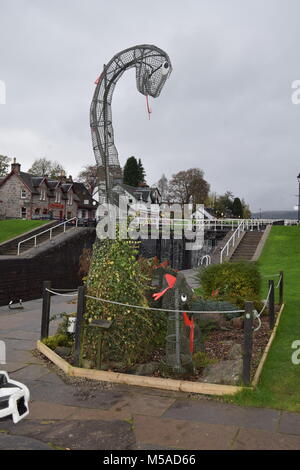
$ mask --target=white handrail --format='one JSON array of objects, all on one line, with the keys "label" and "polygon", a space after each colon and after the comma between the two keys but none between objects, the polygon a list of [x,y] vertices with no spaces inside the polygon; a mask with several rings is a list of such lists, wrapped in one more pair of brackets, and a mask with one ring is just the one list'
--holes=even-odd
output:
[{"label": "white handrail", "polygon": [[37,245],[37,237],[46,233],[49,232],[49,240],[53,239],[52,238],[52,234],[53,230],[63,225],[64,227],[64,234],[66,231],[66,227],[67,223],[72,222],[70,221],[76,220],[76,224],[75,225],[77,228],[78,224],[78,219],[77,217],[73,217],[73,218],[67,220],[61,223],[30,237],[26,239],[19,242],[18,245],[18,249],[17,254],[19,257],[20,253],[20,249],[22,244],[31,240],[34,239],[34,247],[38,246]]},{"label": "white handrail", "polygon": [[234,247],[236,242],[236,238],[240,238],[241,232],[241,231],[245,231],[245,222],[247,225],[247,229],[248,227],[248,221],[243,220],[238,226],[237,228],[229,239],[225,245],[222,249],[220,255],[220,262],[222,265],[223,259],[223,254],[226,249],[226,256],[229,256],[229,250],[230,244],[232,241],[232,247]]},{"label": "white handrail", "polygon": [[[204,255],[200,260],[200,266],[202,266],[205,262],[205,265],[206,267],[211,264],[211,256],[209,255]],[[199,267],[199,264],[198,265]]]}]

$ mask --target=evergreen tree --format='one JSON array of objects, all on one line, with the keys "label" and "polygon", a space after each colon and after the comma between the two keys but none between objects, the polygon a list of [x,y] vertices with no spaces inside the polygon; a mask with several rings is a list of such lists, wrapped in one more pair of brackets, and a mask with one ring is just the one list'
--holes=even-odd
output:
[{"label": "evergreen tree", "polygon": [[123,173],[123,180],[124,184],[131,185],[129,186],[137,187],[140,181],[141,170],[139,166],[138,162],[134,156],[133,156],[129,158],[128,158],[125,165]]},{"label": "evergreen tree", "polygon": [[232,207],[232,214],[234,217],[241,218],[243,217],[243,206],[240,199],[237,197],[236,197],[233,202]]},{"label": "evergreen tree", "polygon": [[141,159],[138,160],[139,177],[139,183],[145,183],[145,179],[146,175],[143,165],[141,161]]}]

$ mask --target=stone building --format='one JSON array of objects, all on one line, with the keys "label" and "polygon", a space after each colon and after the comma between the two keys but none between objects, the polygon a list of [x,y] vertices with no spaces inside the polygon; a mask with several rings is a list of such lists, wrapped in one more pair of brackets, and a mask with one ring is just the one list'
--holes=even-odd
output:
[{"label": "stone building", "polygon": [[73,182],[72,177],[67,178],[63,173],[59,178],[55,179],[46,176],[36,176],[21,171],[21,165],[14,160],[11,166],[11,171],[7,176],[0,178],[0,218],[15,218],[30,219],[40,218],[69,219],[75,217],[90,219],[94,219],[98,203],[93,198],[83,183]]}]

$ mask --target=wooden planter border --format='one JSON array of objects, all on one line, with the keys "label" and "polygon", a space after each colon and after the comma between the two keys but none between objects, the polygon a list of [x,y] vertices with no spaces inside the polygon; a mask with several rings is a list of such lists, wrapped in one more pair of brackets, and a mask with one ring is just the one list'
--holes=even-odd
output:
[{"label": "wooden planter border", "polygon": [[256,387],[259,381],[262,371],[265,362],[269,351],[276,334],[280,319],[284,308],[284,303],[279,312],[274,328],[259,364],[252,382],[251,387],[236,386],[187,381],[154,377],[141,376],[128,374],[75,367],[70,364],[62,358],[40,341],[37,342],[37,349],[45,356],[68,375],[71,376],[85,378],[99,381],[117,383],[143,387],[200,394],[220,396],[225,395],[233,395],[245,389],[252,389]]},{"label": "wooden planter border", "polygon": [[258,384],[260,379],[264,364],[267,358],[267,356],[272,344],[275,337],[282,313],[284,308],[284,304],[282,304],[275,323],[272,333],[266,346],[259,364],[257,368],[253,379],[251,384],[254,389]]},{"label": "wooden planter border", "polygon": [[204,383],[153,377],[142,376],[120,373],[74,367],[62,358],[40,341],[37,341],[37,349],[50,360],[67,374],[70,376],[86,378],[100,381],[117,383],[137,386],[168,390],[210,395],[232,395],[242,390],[244,387],[216,384]]}]

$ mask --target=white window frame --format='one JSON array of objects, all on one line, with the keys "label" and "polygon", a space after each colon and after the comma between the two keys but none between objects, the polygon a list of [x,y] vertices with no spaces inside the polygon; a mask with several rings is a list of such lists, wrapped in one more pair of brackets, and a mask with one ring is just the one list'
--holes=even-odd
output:
[{"label": "white window frame", "polygon": [[56,191],[56,196],[55,201],[56,203],[60,203],[61,201],[61,195],[60,191]]},{"label": "white window frame", "polygon": [[46,190],[42,188],[41,191],[40,195],[40,199],[41,201],[45,201],[46,199]]},{"label": "white window frame", "polygon": [[25,189],[23,188],[21,188],[21,199],[26,199],[27,197],[27,193]]},{"label": "white window frame", "polygon": [[70,207],[73,203],[73,197],[72,193],[69,193],[68,200],[68,204]]}]

